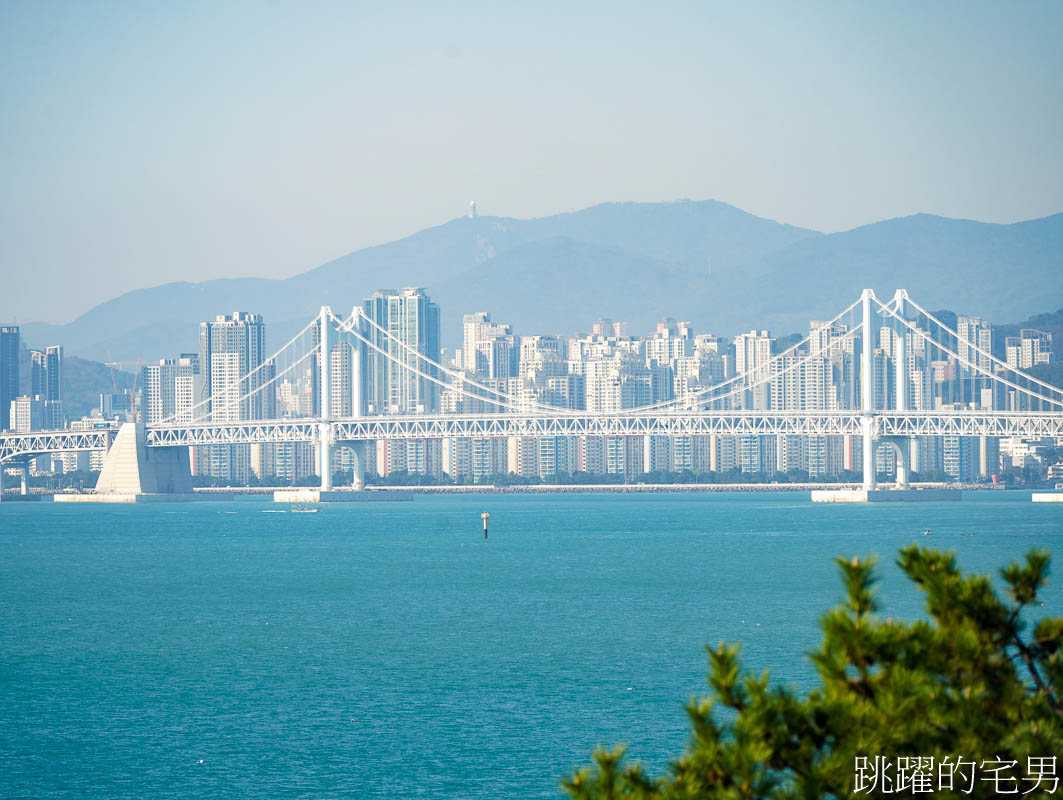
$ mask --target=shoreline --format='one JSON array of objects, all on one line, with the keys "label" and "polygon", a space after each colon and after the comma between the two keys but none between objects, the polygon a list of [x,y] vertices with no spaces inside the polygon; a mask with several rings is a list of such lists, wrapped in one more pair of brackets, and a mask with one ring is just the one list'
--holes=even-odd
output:
[{"label": "shoreline", "polygon": [[[540,495],[563,494],[703,494],[726,493],[807,493],[817,490],[852,490],[861,488],[861,483],[698,483],[664,484],[637,483],[621,484],[542,484],[520,485],[450,485],[368,486],[364,491],[385,493],[398,492],[428,496],[467,495]],[[943,489],[986,492],[1034,492],[1047,490],[1031,487],[1008,487],[1000,484],[922,482],[910,484],[910,489],[938,490]],[[292,490],[291,486],[270,487],[198,487],[193,490],[196,495],[235,495],[237,500],[271,496],[277,491]],[[93,495],[92,491],[74,492],[53,491],[31,486],[28,499],[45,500],[64,494]],[[23,499],[9,490],[0,502],[16,501]],[[344,492],[353,490],[349,487],[334,487],[333,491]],[[893,488],[893,484],[880,484],[878,488],[888,490]]]},{"label": "shoreline", "polygon": [[[688,484],[547,484],[500,486],[418,486],[372,487],[372,491],[385,491],[400,490],[426,495],[465,494],[569,494],[584,493],[589,494],[672,493],[763,493],[770,492],[793,493],[808,492],[818,489],[861,489],[860,483],[720,484]],[[911,483],[912,489],[951,489],[1004,491],[976,484]],[[891,484],[880,487],[885,489],[892,488]]]},{"label": "shoreline", "polygon": [[[400,492],[424,495],[507,495],[590,494],[661,494],[762,493],[799,493],[817,490],[860,489],[861,483],[694,483],[668,484],[633,483],[629,484],[542,484],[520,485],[450,485],[368,486],[364,491],[385,493]],[[271,487],[196,487],[194,493],[202,495],[223,494],[243,498],[272,496],[274,492],[292,490],[291,486]],[[934,483],[911,483],[911,489],[949,489],[969,491],[1038,491],[1027,487],[1009,489],[1001,485]],[[73,493],[31,489],[30,494],[43,498],[61,494],[94,494],[90,492]],[[333,492],[354,491],[349,487],[334,487]],[[878,488],[891,489],[893,484],[883,484]]]}]

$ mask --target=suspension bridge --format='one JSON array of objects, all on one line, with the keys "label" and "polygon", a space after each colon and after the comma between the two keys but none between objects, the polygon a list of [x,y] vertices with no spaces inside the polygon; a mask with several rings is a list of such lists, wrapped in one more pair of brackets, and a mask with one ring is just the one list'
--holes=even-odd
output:
[{"label": "suspension bridge", "polygon": [[[218,383],[211,395],[160,420],[91,429],[0,433],[0,465],[17,465],[36,455],[84,450],[108,451],[97,491],[104,492],[135,485],[143,492],[190,492],[188,447],[309,442],[315,449],[322,491],[332,489],[332,453],[339,445],[355,448],[353,486],[362,487],[365,442],[446,439],[510,439],[514,437],[602,437],[775,436],[854,437],[859,440],[864,490],[876,488],[875,451],[882,444],[895,453],[897,487],[906,488],[910,469],[910,442],[917,437],[1063,437],[1063,390],[1003,362],[986,347],[966,339],[899,289],[888,303],[868,290],[819,329],[837,332],[827,337],[809,335],[761,364],[713,384],[677,393],[672,399],[609,411],[562,408],[527,393],[514,395],[467,372],[440,365],[357,308],[341,319],[327,306],[275,354],[236,379]],[[453,393],[477,413],[368,413],[364,393],[370,360],[386,365],[399,389],[415,380]],[[926,392],[916,385],[936,363],[952,364],[978,391],[976,397],[941,408],[927,408]],[[310,414],[257,419],[274,406],[280,379],[308,373],[314,377],[316,398]],[[808,392],[804,385],[822,364],[848,357],[854,366],[853,390],[848,400]],[[349,342],[355,355],[349,396],[335,403],[330,348],[339,341]],[[781,399],[773,409],[762,399],[772,387]],[[888,358],[881,357],[882,345],[888,345]]]}]

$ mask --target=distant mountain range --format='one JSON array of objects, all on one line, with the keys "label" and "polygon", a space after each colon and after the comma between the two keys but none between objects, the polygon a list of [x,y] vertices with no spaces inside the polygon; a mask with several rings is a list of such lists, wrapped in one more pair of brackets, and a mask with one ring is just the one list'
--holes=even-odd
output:
[{"label": "distant mountain range", "polygon": [[63,343],[69,354],[96,360],[147,361],[196,350],[198,322],[236,309],[264,314],[270,341],[277,347],[304,324],[323,303],[345,312],[377,288],[424,287],[443,309],[444,343],[452,347],[459,341],[462,314],[489,310],[496,321],[512,323],[517,334],[585,332],[600,315],[629,322],[633,333],[648,332],[664,314],[692,322],[696,331],[728,336],[754,327],[782,334],[807,329],[808,320],[833,316],[869,285],[886,298],[901,286],[926,307],[945,307],[997,321],[1023,319],[1036,312],[1063,305],[1063,214],[1006,226],[922,215],[889,220],[831,235],[762,219],[721,202],[602,204],[576,212],[529,220],[492,217],[460,218],[394,242],[360,250],[286,280],[225,279],[196,283],[173,283],[127,293],[94,308],[67,325],[24,324],[23,339],[36,347]]}]

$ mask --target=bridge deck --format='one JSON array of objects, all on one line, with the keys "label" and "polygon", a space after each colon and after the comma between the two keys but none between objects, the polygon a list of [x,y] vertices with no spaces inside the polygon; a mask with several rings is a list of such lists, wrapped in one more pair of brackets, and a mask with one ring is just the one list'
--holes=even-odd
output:
[{"label": "bridge deck", "polygon": [[[326,421],[332,442],[434,438],[497,438],[551,436],[617,436],[790,435],[821,436],[860,435],[863,416],[857,411],[817,412],[704,411],[662,414],[601,414],[585,413],[531,414],[370,416]],[[871,414],[873,436],[992,436],[1063,437],[1063,412],[888,412]],[[154,447],[316,441],[320,435],[321,419],[287,419],[216,423],[146,426],[146,444]],[[0,434],[0,461],[41,453],[107,449],[114,439],[116,428],[85,431],[42,431]]]}]

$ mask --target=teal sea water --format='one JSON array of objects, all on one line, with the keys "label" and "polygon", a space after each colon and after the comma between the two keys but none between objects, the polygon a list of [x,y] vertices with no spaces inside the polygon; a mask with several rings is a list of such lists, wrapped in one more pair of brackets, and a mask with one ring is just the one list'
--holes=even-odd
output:
[{"label": "teal sea water", "polygon": [[[966,569],[992,571],[1036,545],[1063,556],[1063,507],[1030,504],[1028,494],[986,493],[955,503],[859,506],[812,505],[804,494],[418,497],[412,502],[323,507],[318,514],[262,513],[274,505],[256,502],[117,507],[6,503],[0,506],[0,797],[50,798],[189,797],[526,798],[559,797],[558,780],[600,743],[628,742],[631,754],[659,770],[686,742],[683,700],[706,689],[704,643],[741,640],[746,665],[787,683],[808,683],[812,674],[803,653],[818,644],[817,616],[842,597],[833,556],[881,555],[886,616],[913,618],[921,600],[892,564],[899,547],[914,542],[955,550]],[[1063,580],[1047,589],[1045,612],[1063,614]],[[490,539],[482,540],[480,511],[490,511]]]}]

